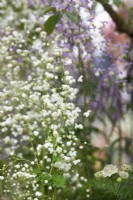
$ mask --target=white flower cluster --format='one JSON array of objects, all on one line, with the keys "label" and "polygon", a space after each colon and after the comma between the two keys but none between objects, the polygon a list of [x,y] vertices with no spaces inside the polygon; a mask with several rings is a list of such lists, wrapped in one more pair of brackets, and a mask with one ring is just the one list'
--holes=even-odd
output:
[{"label": "white flower cluster", "polygon": [[116,166],[112,165],[106,165],[102,171],[101,172],[104,178],[105,177],[111,177],[112,175],[117,173],[118,172],[118,168]]},{"label": "white flower cluster", "polygon": [[123,171],[119,171],[119,174],[120,178],[124,179],[128,179],[129,175],[128,172]]},{"label": "white flower cluster", "polygon": [[[52,190],[53,186],[49,179],[51,180],[52,173],[62,174],[62,176],[69,179],[69,182],[73,184],[77,173],[74,167],[81,164],[81,161],[78,157],[77,148],[79,151],[84,148],[81,144],[78,149],[79,141],[75,134],[76,129],[83,129],[83,124],[78,124],[77,119],[81,112],[80,108],[74,105],[73,101],[77,97],[78,89],[71,87],[75,80],[68,71],[64,69],[64,65],[69,65],[73,64],[71,59],[63,56],[67,47],[58,47],[59,37],[54,35],[54,40],[47,36],[44,30],[44,24],[48,16],[44,15],[45,6],[49,6],[49,2],[41,3],[41,1],[17,0],[7,1],[9,0],[2,0],[0,3],[0,13],[2,17],[0,19],[1,28],[0,35],[0,63],[1,67],[0,74],[0,135],[1,143],[0,150],[5,158],[13,158],[9,162],[5,177],[0,175],[0,179],[6,183],[13,186],[12,190],[15,190],[13,199],[33,199],[38,200],[43,195],[38,183],[39,175],[40,171],[35,173],[34,170],[40,170],[43,175],[44,183],[44,188],[47,183],[48,190]],[[88,182],[85,178],[78,176],[75,184],[77,188],[82,187],[81,181]],[[11,192],[5,186],[4,194]],[[90,110],[83,114],[88,118]],[[81,76],[78,82],[82,82],[83,77]],[[65,44],[64,37],[61,42]],[[53,1],[54,6],[57,1]],[[23,193],[22,187],[25,188]]]},{"label": "white flower cluster", "polygon": [[[3,151],[3,155],[10,156],[16,155],[19,159],[25,159],[27,153],[30,157],[28,169],[22,163],[20,167],[17,164],[13,173],[10,168],[7,173],[11,178],[12,185],[17,188],[17,192],[13,194],[19,195],[18,198],[25,198],[30,199],[30,189],[32,186],[32,199],[37,199],[42,195],[36,180],[36,175],[32,173],[33,169],[37,167],[42,169],[43,173],[48,174],[55,170],[58,170],[62,172],[64,177],[71,178],[72,176],[72,168],[80,163],[80,159],[77,158],[77,144],[78,140],[73,129],[83,129],[82,124],[77,124],[76,121],[81,111],[79,108],[74,105],[71,101],[75,99],[78,91],[70,85],[75,82],[75,81],[68,71],[65,71],[63,67],[63,61],[62,50],[55,46],[53,51],[50,50],[52,44],[48,43],[46,38],[46,34],[44,34],[40,25],[39,32],[39,40],[36,38],[31,38],[31,31],[27,32],[24,34],[18,31],[14,31],[9,26],[4,29],[4,35],[0,33],[1,34],[0,49],[1,47],[0,60],[2,68],[0,74],[0,125],[1,139],[3,143],[1,147]],[[15,185],[17,180],[26,180],[26,192],[21,194],[21,184]],[[35,44],[28,44],[29,40],[33,40]],[[7,193],[9,192],[6,188],[3,192]],[[10,163],[10,164],[12,169],[14,165]],[[33,184],[28,180],[32,179]],[[48,188],[53,188],[50,184]]]},{"label": "white flower cluster", "polygon": [[102,169],[104,170],[98,171],[99,172],[95,173],[95,177],[97,178],[101,178],[112,177],[112,175],[116,174],[117,176],[117,181],[120,182],[125,179],[128,179],[129,175],[128,171],[131,171],[132,170],[131,166],[127,165],[128,164],[125,164],[121,166],[121,170],[119,171],[118,167],[111,164],[107,165]]},{"label": "white flower cluster", "polygon": [[96,173],[95,176],[98,177],[110,177],[114,174],[118,173],[118,168],[116,166],[109,164],[111,165],[106,165],[103,169],[103,170]]}]

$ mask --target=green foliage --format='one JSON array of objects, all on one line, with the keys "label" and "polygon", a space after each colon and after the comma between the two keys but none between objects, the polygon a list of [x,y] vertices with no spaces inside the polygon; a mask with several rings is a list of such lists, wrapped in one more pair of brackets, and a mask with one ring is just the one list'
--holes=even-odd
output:
[{"label": "green foliage", "polygon": [[46,21],[44,25],[44,29],[48,35],[52,33],[54,30],[56,25],[60,20],[62,16],[62,15],[59,11],[58,13],[49,17],[47,21]]},{"label": "green foliage", "polygon": [[101,188],[103,189],[99,188],[94,188],[92,191],[92,193],[89,199],[92,200],[119,200],[117,196],[111,192],[106,189]]},{"label": "green foliage", "polygon": [[66,12],[67,17],[73,22],[76,24],[80,21],[79,20],[77,13],[73,12]]},{"label": "green foliage", "polygon": [[119,7],[122,3],[122,1],[120,0],[113,0],[113,2],[115,5]]},{"label": "green foliage", "polygon": [[56,8],[54,7],[48,7],[44,10],[44,14],[46,14],[52,11],[55,12],[56,12]]},{"label": "green foliage", "polygon": [[129,174],[129,178],[127,180],[123,180],[119,183],[118,181],[117,183],[117,179],[116,175],[111,176],[113,177],[99,178],[94,178],[89,181],[91,189],[91,191],[90,200],[132,200],[133,198],[133,189],[132,191],[133,185],[133,171],[130,171]]},{"label": "green foliage", "polygon": [[58,174],[54,174],[52,177],[53,186],[57,188],[60,188],[65,189],[66,187],[66,181],[64,177],[62,176],[64,175]]},{"label": "green foliage", "polygon": [[[116,6],[120,6],[122,3],[122,1],[120,0],[113,0],[113,2]],[[101,2],[103,4],[109,3],[109,0],[99,0],[99,2]]]},{"label": "green foliage", "polygon": [[[131,9],[130,7],[129,13],[132,18],[133,16],[133,6]],[[125,59],[128,60],[129,59],[127,55],[125,55]]]},{"label": "green foliage", "polygon": [[130,174],[129,179],[125,182],[123,183],[120,189],[120,195],[122,200],[132,200],[133,198],[133,188],[132,190],[133,186],[133,171],[131,171]]},{"label": "green foliage", "polygon": [[109,0],[99,0],[100,3],[105,4],[109,2]]},{"label": "green foliage", "polygon": [[35,168],[37,169],[33,169],[32,173],[35,174],[36,174],[36,180],[42,183],[44,183],[45,180],[47,180],[50,185],[53,185],[53,187],[58,188],[60,188],[65,189],[66,187],[66,181],[62,174],[58,171],[55,172],[54,170],[54,174],[44,173],[43,174],[43,170],[39,168]]}]

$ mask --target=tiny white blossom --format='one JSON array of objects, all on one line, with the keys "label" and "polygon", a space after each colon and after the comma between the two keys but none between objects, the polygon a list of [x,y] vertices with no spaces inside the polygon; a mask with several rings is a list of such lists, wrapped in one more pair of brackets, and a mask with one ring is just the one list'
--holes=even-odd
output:
[{"label": "tiny white blossom", "polygon": [[51,190],[52,190],[52,186],[49,186],[48,189]]},{"label": "tiny white blossom", "polygon": [[0,180],[4,180],[4,176],[0,176]]},{"label": "tiny white blossom", "polygon": [[72,60],[67,58],[65,61],[65,64],[68,65],[72,64]]},{"label": "tiny white blossom", "polygon": [[35,131],[33,132],[34,136],[38,136],[39,134],[39,132],[37,131]]},{"label": "tiny white blossom", "polygon": [[75,124],[75,128],[78,129],[83,129],[83,125],[81,124]]},{"label": "tiny white blossom", "polygon": [[83,82],[83,75],[82,75],[78,78],[78,82]]},{"label": "tiny white blossom", "polygon": [[99,70],[98,72],[97,70],[95,73],[95,76],[99,76],[100,74]]},{"label": "tiny white blossom", "polygon": [[47,184],[48,184],[48,180],[45,180],[44,183]]},{"label": "tiny white blossom", "polygon": [[89,116],[91,112],[91,110],[89,110],[83,114],[85,117],[89,117]]},{"label": "tiny white blossom", "polygon": [[35,193],[35,196],[40,197],[42,196],[42,193],[38,191]]},{"label": "tiny white blossom", "polygon": [[73,161],[74,165],[77,165],[80,161],[80,159],[75,160]]}]

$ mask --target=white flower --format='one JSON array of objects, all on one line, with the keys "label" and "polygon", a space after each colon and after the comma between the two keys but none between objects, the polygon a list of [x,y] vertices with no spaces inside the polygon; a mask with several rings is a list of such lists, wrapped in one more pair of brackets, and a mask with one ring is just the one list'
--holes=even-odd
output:
[{"label": "white flower", "polygon": [[64,173],[63,176],[65,178],[70,178],[72,176],[68,173]]},{"label": "white flower", "polygon": [[78,78],[78,82],[83,82],[83,76],[82,75]]},{"label": "white flower", "polygon": [[39,143],[36,149],[39,154],[42,148],[42,145],[40,144]]},{"label": "white flower", "polygon": [[98,72],[97,70],[95,73],[95,76],[99,76],[100,74],[99,70]]},{"label": "white flower", "polygon": [[5,144],[10,143],[11,139],[9,136],[6,136],[4,139],[4,142],[7,143]]},{"label": "white flower", "polygon": [[2,176],[0,176],[0,180],[4,180],[4,177]]},{"label": "white flower", "polygon": [[91,110],[89,110],[83,114],[85,117],[89,117],[89,116],[91,112]]},{"label": "white flower", "polygon": [[103,176],[102,171],[99,171],[95,173],[95,177],[98,178],[104,177]]},{"label": "white flower", "polygon": [[57,153],[61,153],[62,152],[62,148],[61,147],[57,147],[56,151]]},{"label": "white flower", "polygon": [[67,172],[71,169],[71,163],[59,162],[57,162],[53,165],[56,167],[60,170],[64,170],[62,171]]},{"label": "white flower", "polygon": [[90,192],[90,189],[86,189],[86,192]]},{"label": "white flower", "polygon": [[110,177],[114,174],[118,173],[118,168],[115,166],[111,164],[108,165],[107,164],[101,172],[104,178],[105,177]]},{"label": "white flower", "polygon": [[68,65],[72,64],[72,60],[67,58],[65,61],[65,64]]},{"label": "white flower", "polygon": [[70,155],[73,160],[76,156],[77,154],[77,152],[75,151],[70,151],[68,155]]},{"label": "white flower", "polygon": [[38,191],[35,193],[35,196],[40,197],[42,196],[42,193]]},{"label": "white flower", "polygon": [[24,165],[26,169],[27,167],[28,169],[29,165],[25,163]]},{"label": "white flower", "polygon": [[121,169],[124,171],[132,171],[132,169],[130,165],[124,164],[121,166]]},{"label": "white flower", "polygon": [[66,143],[67,146],[71,146],[72,142],[70,141]]},{"label": "white flower", "polygon": [[80,159],[75,160],[73,161],[74,165],[77,165],[80,161]]},{"label": "white flower", "polygon": [[45,180],[44,183],[47,184],[48,184],[48,180]]},{"label": "white flower", "polygon": [[53,135],[56,136],[58,136],[58,132],[55,130],[54,132],[53,130]]},{"label": "white flower", "polygon": [[18,164],[15,166],[18,170],[20,167],[20,165]]},{"label": "white flower", "polygon": [[81,188],[82,186],[81,182],[80,184],[79,182],[77,185],[77,188]]},{"label": "white flower", "polygon": [[65,75],[69,75],[69,71],[65,71],[64,73]]},{"label": "white flower", "polygon": [[75,128],[78,129],[83,129],[83,125],[81,124],[75,124]]},{"label": "white flower", "polygon": [[55,67],[50,63],[48,63],[46,67],[48,69],[53,69]]},{"label": "white flower", "polygon": [[38,49],[42,47],[42,43],[40,39],[36,39],[38,40],[35,40],[32,47],[36,49]]},{"label": "white flower", "polygon": [[37,131],[35,131],[33,132],[34,136],[38,136],[39,134],[39,132]]},{"label": "white flower", "polygon": [[52,190],[52,186],[49,186],[48,189],[51,190]]},{"label": "white flower", "polygon": [[119,171],[119,176],[123,179],[128,179],[129,175],[127,172],[123,171]]}]

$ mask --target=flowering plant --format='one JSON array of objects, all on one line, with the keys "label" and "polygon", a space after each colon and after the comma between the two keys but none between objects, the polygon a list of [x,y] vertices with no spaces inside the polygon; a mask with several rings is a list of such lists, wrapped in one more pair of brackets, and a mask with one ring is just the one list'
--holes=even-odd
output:
[{"label": "flowering plant", "polygon": [[[96,30],[94,22],[96,2],[92,0],[70,0],[66,1],[54,0],[49,1],[45,0],[23,0],[19,1],[15,0],[1,0],[0,5],[0,50],[0,139],[0,198],[3,200],[41,200],[90,199],[95,200],[107,198],[108,194],[110,199],[120,198],[132,200],[133,196],[132,192],[122,197],[123,193],[132,182],[132,172],[131,167],[127,165],[122,165],[120,172],[117,167],[110,164],[104,167],[102,171],[96,173],[94,178],[95,169],[98,159],[94,154],[99,150],[91,145],[92,133],[97,132],[99,129],[89,124],[98,119],[104,120],[104,113],[108,118],[114,127],[123,115],[122,92],[128,85],[120,76],[119,69],[112,64],[107,69],[104,67],[97,67],[97,65],[103,65],[104,59],[102,55],[105,50],[109,50],[108,41],[104,41],[105,48],[97,57],[98,48],[94,41],[92,30]],[[122,136],[120,130],[120,142],[119,149],[121,152],[122,146]],[[113,132],[105,136],[108,142]],[[110,143],[109,147],[112,151],[115,141]],[[127,52],[127,45],[123,45],[123,51]],[[113,59],[109,52],[109,58]]]}]

